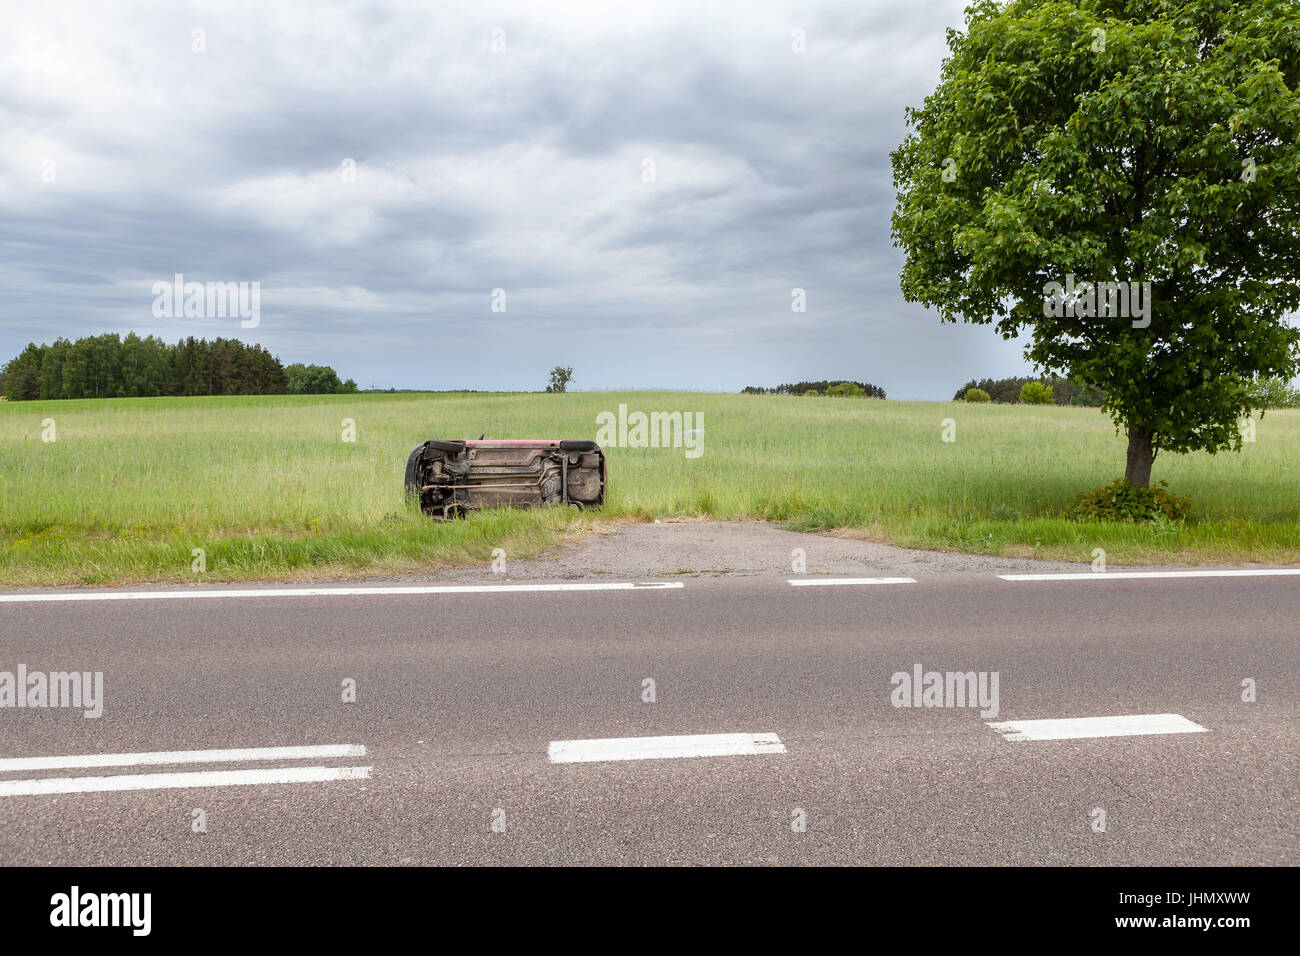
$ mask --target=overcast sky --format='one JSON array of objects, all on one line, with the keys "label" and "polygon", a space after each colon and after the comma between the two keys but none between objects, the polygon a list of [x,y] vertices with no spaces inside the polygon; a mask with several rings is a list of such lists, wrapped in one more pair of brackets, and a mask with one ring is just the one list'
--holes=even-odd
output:
[{"label": "overcast sky", "polygon": [[[1004,342],[990,327],[949,326],[899,296],[900,253],[888,237],[893,199],[888,154],[904,134],[904,107],[919,104],[937,81],[946,27],[961,25],[962,1],[852,0],[824,3],[321,3],[55,3],[11,4],[0,41],[0,362],[29,342],[105,332],[235,337],[263,343],[283,360],[330,364],[365,387],[536,389],[555,363],[574,366],[576,389],[664,388],[734,391],[748,384],[845,377],[880,384],[892,397],[946,399],[968,378],[1026,373],[1020,345]],[[241,330],[238,319],[154,317],[154,283],[179,273],[189,282],[260,282],[260,326]],[[790,308],[795,288],[806,290],[806,312]],[[494,289],[504,290],[504,312],[492,310]]]}]

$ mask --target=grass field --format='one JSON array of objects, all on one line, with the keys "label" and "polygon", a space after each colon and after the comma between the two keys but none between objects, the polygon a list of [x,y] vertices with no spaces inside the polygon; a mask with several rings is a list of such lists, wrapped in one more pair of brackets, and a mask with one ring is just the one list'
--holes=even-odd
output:
[{"label": "grass field", "polygon": [[[1138,526],[1064,519],[1072,494],[1123,474],[1124,443],[1108,419],[1094,409],[684,393],[301,396],[0,403],[0,582],[9,585],[277,578],[406,571],[489,561],[496,546],[513,558],[530,556],[592,522],[690,516],[781,521],[799,530],[841,529],[906,546],[1085,561],[1101,546],[1112,563],[1245,561],[1300,562],[1300,410],[1271,411],[1256,424],[1256,440],[1240,454],[1162,456],[1153,475],[1194,500],[1195,516],[1184,525]],[[703,455],[688,460],[681,449],[610,449],[610,504],[601,516],[564,511],[496,512],[445,525],[411,512],[404,505],[401,474],[410,449],[427,437],[595,437],[597,414],[623,404],[634,410],[703,412]],[[206,552],[206,573],[190,570],[195,547]],[[956,442],[940,440],[944,418],[955,420]],[[342,441],[343,419],[355,420],[356,442]],[[42,441],[45,419],[54,419],[55,442]]]}]

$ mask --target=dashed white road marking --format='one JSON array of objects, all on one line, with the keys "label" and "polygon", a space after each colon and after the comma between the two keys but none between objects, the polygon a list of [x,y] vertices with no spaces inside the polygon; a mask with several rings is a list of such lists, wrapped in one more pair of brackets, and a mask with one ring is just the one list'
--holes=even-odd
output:
[{"label": "dashed white road marking", "polygon": [[887,577],[883,578],[810,578],[788,579],[788,583],[793,586],[832,586],[855,585],[894,584],[913,584],[917,583],[916,579],[904,577]]},{"label": "dashed white road marking", "polygon": [[753,755],[787,752],[776,733],[732,733],[728,734],[712,734],[554,741],[549,744],[548,757],[552,763],[563,763]]},{"label": "dashed white road marking", "polygon": [[0,797],[13,796],[122,791],[298,783],[368,779],[373,768],[369,766],[336,768],[322,767],[276,768],[240,770],[134,774],[127,775],[53,778],[0,781]]},{"label": "dashed white road marking", "polygon": [[656,590],[684,588],[683,582],[600,582],[593,583],[414,586],[355,587],[333,588],[291,588],[139,591],[34,593],[26,594],[0,594],[0,603],[62,602],[132,600],[193,600],[197,599],[411,595],[584,591]]},{"label": "dashed white road marking", "polygon": [[43,757],[0,758],[0,773],[30,771],[88,768],[256,761],[267,760],[320,759],[366,756],[366,748],[362,745],[346,744],[230,749],[75,755]]},{"label": "dashed white road marking", "polygon": [[1068,580],[1102,580],[1178,578],[1267,576],[1300,575],[1300,568],[1282,568],[1284,569],[1156,571],[1121,571],[1017,574],[997,575],[1000,579],[1008,581]]},{"label": "dashed white road marking", "polygon": [[1149,714],[1076,718],[988,722],[988,726],[1010,741],[1054,740],[1126,736],[1209,732],[1207,728],[1201,726],[1178,714]]}]

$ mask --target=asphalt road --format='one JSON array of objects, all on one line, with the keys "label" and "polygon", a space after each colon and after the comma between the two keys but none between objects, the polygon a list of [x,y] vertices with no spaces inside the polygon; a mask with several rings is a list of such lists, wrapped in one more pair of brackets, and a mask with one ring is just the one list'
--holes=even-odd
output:
[{"label": "asphalt road", "polygon": [[[105,708],[97,720],[71,708],[0,708],[0,758],[352,744],[365,755],[171,765],[0,770],[0,862],[7,864],[769,864],[1294,864],[1300,861],[1300,576],[1007,581],[990,574],[918,576],[915,583],[803,587],[766,575],[683,579],[678,587],[599,591],[541,591],[0,603],[0,670],[103,672]],[[704,734],[776,734],[785,752],[558,764],[547,757],[552,741]],[[102,792],[5,793],[12,781],[319,766],[357,768],[353,779]],[[1208,732],[1014,741],[990,726],[992,722],[1147,714],[1177,714]],[[978,707],[896,707],[891,674],[924,670],[998,674],[998,714],[982,716]],[[1246,679],[1256,682],[1256,701],[1241,700]],[[355,681],[356,702],[342,700],[348,680]]]}]

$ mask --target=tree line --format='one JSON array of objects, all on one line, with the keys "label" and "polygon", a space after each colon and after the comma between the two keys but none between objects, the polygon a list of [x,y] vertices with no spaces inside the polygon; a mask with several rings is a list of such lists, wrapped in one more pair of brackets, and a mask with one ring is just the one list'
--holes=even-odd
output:
[{"label": "tree line", "polygon": [[963,400],[970,389],[977,389],[987,394],[993,403],[1020,403],[1022,390],[1029,383],[1040,383],[1051,390],[1051,402],[1058,405],[1101,406],[1106,396],[1099,390],[1072,379],[1051,376],[1047,378],[1015,377],[996,380],[988,378],[977,381],[973,379],[958,389],[954,396],[953,401]]},{"label": "tree line", "polygon": [[829,381],[787,383],[771,388],[748,386],[742,389],[741,394],[816,395],[824,395],[877,398],[882,399],[886,398],[885,390],[878,386],[863,382],[828,380]]},{"label": "tree line", "polygon": [[0,370],[0,391],[10,401],[95,398],[357,392],[354,381],[341,382],[334,370],[326,366],[294,364],[287,367],[260,345],[222,338],[211,340],[186,338],[171,345],[153,336],[140,337],[133,332],[122,338],[113,332],[70,341],[61,337],[50,345],[30,343]]}]

